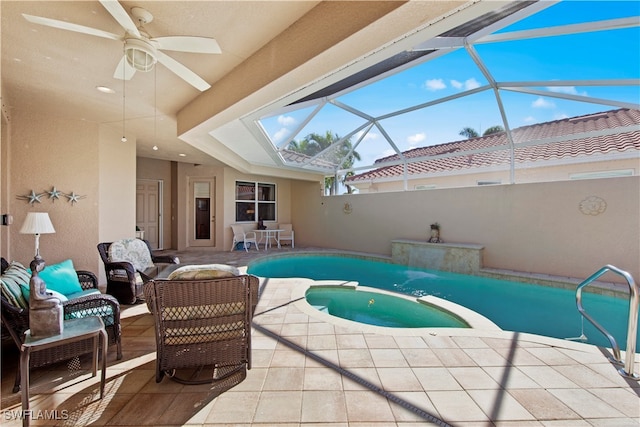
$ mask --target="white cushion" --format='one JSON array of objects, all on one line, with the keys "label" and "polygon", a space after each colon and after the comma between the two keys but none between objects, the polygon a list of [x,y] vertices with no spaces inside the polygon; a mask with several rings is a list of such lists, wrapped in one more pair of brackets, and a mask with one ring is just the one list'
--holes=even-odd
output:
[{"label": "white cushion", "polygon": [[240,274],[238,269],[232,266],[221,264],[209,264],[207,265],[189,265],[178,268],[169,274],[168,280],[203,280],[237,276]]},{"label": "white cushion", "polygon": [[154,266],[149,250],[145,242],[139,239],[125,239],[111,243],[109,249],[109,260],[112,262],[130,262],[136,270],[143,271]]}]

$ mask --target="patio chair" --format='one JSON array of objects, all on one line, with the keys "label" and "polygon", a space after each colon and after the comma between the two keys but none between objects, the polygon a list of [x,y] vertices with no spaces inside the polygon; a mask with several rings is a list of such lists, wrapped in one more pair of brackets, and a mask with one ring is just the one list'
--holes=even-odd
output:
[{"label": "patio chair", "polygon": [[116,261],[111,255],[113,242],[98,243],[97,247],[105,269],[107,284],[106,293],[112,295],[122,304],[134,304],[141,301],[143,297],[142,286],[145,278],[153,278],[169,264],[179,264],[178,257],[166,255],[158,255],[154,254],[148,241],[137,239],[127,239],[119,242],[131,243],[135,240],[139,248],[141,247],[143,253],[120,254]]},{"label": "patio chair", "polygon": [[284,241],[290,241],[291,243],[291,247],[295,249],[294,236],[294,232],[292,228],[292,224],[279,224],[276,228],[283,230],[279,234],[279,242],[281,243]]},{"label": "patio chair", "polygon": [[237,243],[244,242],[244,248],[248,253],[248,244],[253,244],[258,252],[259,251],[256,233],[253,231],[245,231],[244,227],[240,224],[232,224],[231,226],[233,233],[233,239],[231,247],[231,251],[233,251]]},{"label": "patio chair", "polygon": [[[120,305],[114,297],[97,292],[91,293],[86,291],[93,290],[98,290],[98,279],[92,272],[78,270],[76,273],[83,291],[76,297],[71,297],[66,301],[62,301],[64,319],[84,318],[90,316],[97,316],[102,318],[106,328],[109,346],[116,345],[117,349],[117,359],[122,359],[120,312]],[[35,368],[45,366],[72,359],[80,355],[93,352],[93,339],[83,340],[83,341],[60,346],[32,353],[30,360],[30,367]],[[19,351],[24,339],[25,332],[29,327],[29,307],[19,307],[14,303],[9,301],[3,292],[1,299],[1,317],[3,326],[9,334]],[[15,263],[10,264],[2,257],[2,268],[1,273],[11,275],[11,269],[17,268]],[[18,369],[13,389],[14,393],[20,391],[20,369]]]},{"label": "patio chair", "polygon": [[[256,302],[252,301],[258,290],[258,278],[250,275],[237,276],[202,280],[151,280],[144,285],[145,298],[154,318],[157,351],[156,360],[156,382],[161,382],[165,374],[177,382],[184,384],[211,384],[215,386],[222,386],[232,381],[234,385],[246,378],[246,371],[251,368],[251,321]],[[187,379],[176,376],[176,370],[180,370],[181,377],[186,371]],[[203,380],[201,375],[203,371],[207,373]]]}]

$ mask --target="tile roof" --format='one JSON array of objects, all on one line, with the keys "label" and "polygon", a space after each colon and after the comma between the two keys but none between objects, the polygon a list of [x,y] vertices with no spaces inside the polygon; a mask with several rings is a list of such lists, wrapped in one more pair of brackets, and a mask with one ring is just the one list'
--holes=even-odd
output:
[{"label": "tile roof", "polygon": [[[514,142],[516,163],[526,163],[604,154],[632,150],[640,151],[640,110],[632,109],[620,109],[575,117],[516,128],[511,131]],[[498,164],[509,164],[510,154],[506,132],[431,146],[417,148],[401,153],[407,160],[407,175],[420,175],[445,171],[480,168]],[[385,178],[400,177],[404,174],[402,160],[398,154],[376,160],[375,164],[394,162],[401,164],[382,166],[376,169],[349,177],[345,180],[352,183]],[[499,148],[494,151],[488,151],[493,148]],[[591,135],[584,134],[593,131]]]}]

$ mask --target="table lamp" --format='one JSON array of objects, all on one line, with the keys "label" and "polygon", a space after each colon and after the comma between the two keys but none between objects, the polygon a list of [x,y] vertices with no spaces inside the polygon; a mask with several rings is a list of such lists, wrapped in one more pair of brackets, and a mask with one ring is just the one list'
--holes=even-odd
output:
[{"label": "table lamp", "polygon": [[39,240],[40,234],[48,234],[55,233],[55,230],[49,217],[49,214],[45,212],[29,212],[27,215],[20,231],[21,234],[35,234],[35,258],[40,258],[39,249]]}]

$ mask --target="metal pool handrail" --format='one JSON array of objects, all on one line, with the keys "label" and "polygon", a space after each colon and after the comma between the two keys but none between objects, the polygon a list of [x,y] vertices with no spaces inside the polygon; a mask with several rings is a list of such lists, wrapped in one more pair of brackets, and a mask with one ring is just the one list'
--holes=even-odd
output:
[{"label": "metal pool handrail", "polygon": [[638,311],[640,299],[640,295],[639,288],[630,273],[611,265],[606,265],[588,278],[578,285],[576,292],[576,302],[578,311],[601,332],[607,337],[611,344],[614,353],[615,363],[622,365],[619,347],[614,337],[588,314],[585,310],[582,304],[582,289],[594,281],[607,272],[610,271],[624,277],[628,284],[630,289],[629,304],[629,313],[626,356],[623,368],[617,371],[623,376],[637,380],[638,376],[633,373],[636,345],[636,341],[638,321]]}]

